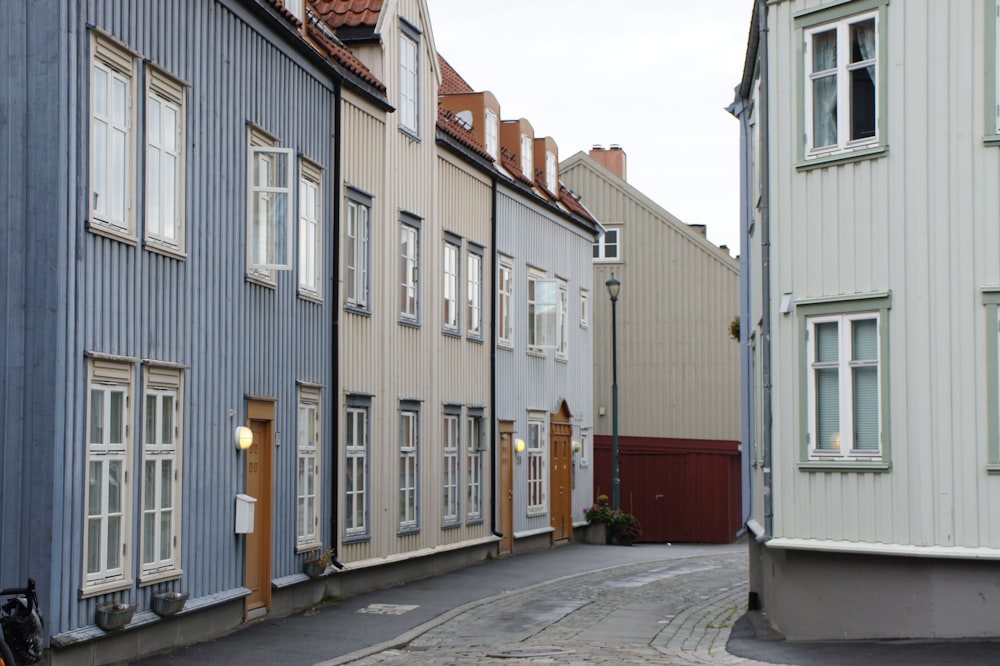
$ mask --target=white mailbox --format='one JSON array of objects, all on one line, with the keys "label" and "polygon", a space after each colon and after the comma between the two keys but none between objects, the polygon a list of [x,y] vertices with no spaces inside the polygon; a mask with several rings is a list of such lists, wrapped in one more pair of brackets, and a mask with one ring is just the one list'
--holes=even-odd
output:
[{"label": "white mailbox", "polygon": [[256,498],[250,496],[245,494],[236,494],[236,501],[235,528],[235,533],[240,534],[252,533],[254,530],[254,515]]}]

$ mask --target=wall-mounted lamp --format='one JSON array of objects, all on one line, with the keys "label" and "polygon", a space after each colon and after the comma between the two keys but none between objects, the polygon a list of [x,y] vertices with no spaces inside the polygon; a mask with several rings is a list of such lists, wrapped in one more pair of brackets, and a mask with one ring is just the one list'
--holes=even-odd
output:
[{"label": "wall-mounted lamp", "polygon": [[573,440],[575,441],[572,441],[572,451],[575,455],[575,453],[579,453],[582,449],[582,444],[578,441]]},{"label": "wall-mounted lamp", "polygon": [[239,426],[235,428],[234,435],[234,443],[237,450],[242,451],[251,447],[253,443],[253,434],[249,427],[243,426]]},{"label": "wall-mounted lamp", "polygon": [[514,451],[516,455],[516,462],[519,463],[521,462],[521,455],[524,451],[526,447],[525,440],[517,438],[514,442]]}]

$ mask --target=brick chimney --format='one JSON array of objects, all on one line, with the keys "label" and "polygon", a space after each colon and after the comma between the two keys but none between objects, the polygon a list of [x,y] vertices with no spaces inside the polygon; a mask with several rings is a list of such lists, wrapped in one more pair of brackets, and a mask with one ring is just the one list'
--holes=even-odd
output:
[{"label": "brick chimney", "polygon": [[626,155],[623,149],[618,144],[613,144],[608,148],[598,145],[593,146],[588,155],[596,161],[623,180],[627,180],[626,175]]}]

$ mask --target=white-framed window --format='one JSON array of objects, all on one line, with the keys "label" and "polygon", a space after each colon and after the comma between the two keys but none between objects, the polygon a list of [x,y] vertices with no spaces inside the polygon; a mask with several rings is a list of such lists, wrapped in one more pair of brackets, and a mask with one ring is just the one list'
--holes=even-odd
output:
[{"label": "white-framed window", "polygon": [[621,260],[620,247],[620,228],[606,228],[604,233],[600,235],[593,245],[593,260],[600,261],[617,262]]},{"label": "white-framed window", "polygon": [[547,475],[546,471],[547,443],[546,418],[544,412],[533,413],[529,414],[528,427],[528,435],[526,444],[527,466],[527,511],[528,515],[544,514],[547,509]]},{"label": "white-framed window", "polygon": [[878,31],[879,14],[876,10],[805,28],[804,34],[805,81],[804,108],[806,143],[806,157],[870,146],[878,143],[879,92]]},{"label": "white-framed window", "polygon": [[860,460],[878,458],[882,456],[880,403],[880,317],[878,312],[861,312],[853,314],[814,316],[807,319],[808,396],[809,454],[812,459],[837,459]]},{"label": "white-framed window", "polygon": [[345,469],[345,538],[365,537],[369,535],[369,495],[367,490],[369,481],[369,459],[370,455],[369,428],[370,398],[349,396],[347,401],[345,431],[346,464]]},{"label": "white-framed window", "polygon": [[533,168],[533,143],[532,138],[525,134],[521,134],[521,158],[520,162],[523,175],[534,182],[535,178]]},{"label": "white-framed window", "polygon": [[297,476],[296,540],[298,551],[312,550],[322,545],[320,529],[321,501],[321,436],[320,405],[321,392],[319,388],[300,385],[298,399]]},{"label": "white-framed window", "polygon": [[498,345],[505,347],[513,347],[513,314],[512,307],[513,285],[513,261],[510,257],[500,256],[498,262],[497,289],[497,325]]},{"label": "white-framed window", "polygon": [[459,436],[460,408],[446,407],[446,411],[443,417],[443,443],[442,447],[443,459],[442,479],[443,523],[447,525],[457,524],[460,520],[459,482],[460,476],[460,445]]},{"label": "white-framed window", "polygon": [[419,136],[419,102],[420,98],[419,53],[419,38],[416,31],[403,24],[400,34],[399,47],[399,97],[398,112],[401,128],[413,136]]},{"label": "white-framed window", "polygon": [[179,369],[151,365],[146,367],[143,408],[142,459],[141,578],[143,582],[178,573],[180,569],[181,510],[182,394],[182,375]]},{"label": "white-framed window", "polygon": [[589,291],[581,288],[580,293],[580,328],[588,328],[590,315],[589,296]]},{"label": "white-framed window", "polygon": [[551,151],[546,151],[546,185],[549,191],[558,196],[559,189],[557,171],[557,162],[555,154]]},{"label": "white-framed window", "polygon": [[304,0],[283,0],[283,4],[286,10],[294,16],[300,21],[304,21],[305,17],[303,6],[304,4]]},{"label": "white-framed window", "polygon": [[558,305],[556,329],[555,350],[556,358],[564,360],[568,358],[569,317],[568,308],[568,287],[565,281],[557,280],[557,301]]},{"label": "white-framed window", "polygon": [[466,333],[471,338],[482,340],[482,313],[483,251],[481,247],[475,246],[470,246],[467,255],[467,281],[466,304]]},{"label": "white-framed window", "polygon": [[419,316],[419,228],[414,224],[403,221],[400,226],[400,316],[403,321],[414,323],[418,322]]},{"label": "white-framed window", "polygon": [[275,140],[256,128],[251,127],[249,131],[248,216],[247,245],[248,271],[253,277],[267,281],[273,281],[272,270],[291,270],[292,234],[292,174],[294,158],[292,149],[277,147]]},{"label": "white-framed window", "polygon": [[446,332],[458,333],[459,327],[459,260],[461,253],[461,248],[455,241],[446,239],[444,243],[443,264],[443,327]]},{"label": "white-framed window", "polygon": [[468,428],[468,434],[466,444],[466,516],[469,521],[483,520],[483,493],[484,489],[483,472],[483,453],[486,448],[484,418],[481,412],[470,410],[467,420]]},{"label": "white-framed window", "polygon": [[185,250],[184,225],[184,149],[185,137],[184,106],[185,86],[160,70],[150,66],[147,71],[146,120],[146,146],[145,239],[152,246],[180,252]]},{"label": "white-framed window", "polygon": [[347,306],[369,312],[370,277],[369,268],[370,247],[369,242],[370,229],[369,224],[372,199],[348,189],[346,203],[345,286]]},{"label": "white-framed window", "polygon": [[321,168],[316,164],[300,158],[299,198],[299,294],[307,298],[318,299],[322,296],[321,287],[323,256],[323,249]]},{"label": "white-framed window", "polygon": [[590,455],[591,429],[590,427],[581,427],[580,438],[581,436],[580,467],[584,468],[589,467]]},{"label": "white-framed window", "polygon": [[129,239],[135,239],[135,213],[133,204],[135,189],[135,103],[136,59],[134,54],[121,45],[102,35],[91,31],[91,40],[89,193],[88,200],[90,229]]},{"label": "white-framed window", "polygon": [[529,353],[544,353],[545,349],[557,346],[557,327],[559,316],[559,293],[557,281],[546,279],[545,273],[537,269],[529,268],[527,282],[527,344]]},{"label": "white-framed window", "polygon": [[419,489],[418,485],[419,459],[419,413],[417,404],[405,402],[401,404],[400,415],[399,466],[399,528],[401,532],[416,531],[419,527]]},{"label": "white-framed window", "polygon": [[87,410],[87,482],[85,494],[86,526],[84,537],[84,592],[95,592],[130,579],[130,497],[126,471],[130,468],[132,423],[130,399],[133,385],[133,366],[129,363],[90,359]]},{"label": "white-framed window", "polygon": [[486,117],[485,146],[488,153],[495,159],[497,159],[498,153],[499,120],[496,112],[491,109],[486,109],[485,113]]}]

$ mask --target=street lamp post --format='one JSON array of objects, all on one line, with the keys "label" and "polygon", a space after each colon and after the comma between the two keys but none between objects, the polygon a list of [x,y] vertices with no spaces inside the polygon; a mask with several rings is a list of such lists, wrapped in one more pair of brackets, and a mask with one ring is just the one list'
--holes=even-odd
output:
[{"label": "street lamp post", "polygon": [[612,490],[612,508],[616,510],[620,509],[620,482],[619,459],[619,410],[617,370],[618,366],[617,357],[617,327],[616,306],[622,283],[612,275],[606,282],[612,305],[612,355],[613,359],[612,412],[612,425],[613,429],[612,448],[613,467]]}]

